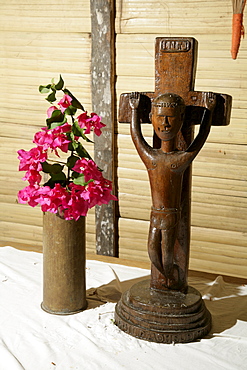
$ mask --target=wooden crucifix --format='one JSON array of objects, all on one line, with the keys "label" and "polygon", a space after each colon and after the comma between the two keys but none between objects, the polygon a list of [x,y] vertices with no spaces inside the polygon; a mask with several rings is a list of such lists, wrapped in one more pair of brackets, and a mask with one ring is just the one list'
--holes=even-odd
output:
[{"label": "wooden crucifix", "polygon": [[[148,171],[152,197],[152,204],[148,245],[148,249],[151,262],[151,281],[134,287],[124,295],[116,308],[116,321],[118,326],[130,334],[149,340],[158,341],[158,336],[164,342],[177,341],[190,341],[202,336],[210,330],[210,316],[203,303],[199,293],[187,285],[188,272],[190,238],[191,190],[191,164],[205,142],[209,133],[211,125],[229,125],[231,106],[231,97],[225,94],[217,94],[210,92],[200,92],[194,91],[197,51],[197,41],[193,38],[157,38],[155,54],[155,92],[122,94],[120,99],[119,122],[131,122],[131,135],[137,150]],[[154,127],[153,148],[148,145],[142,135],[140,123],[150,122],[150,117]],[[171,307],[173,307],[173,315],[182,315],[181,320],[188,313],[185,332],[181,326],[178,333],[173,331],[174,323],[171,318]],[[170,324],[162,327],[158,332],[161,336],[155,334],[154,313],[165,315]],[[191,319],[189,311],[198,316],[198,306],[204,317],[204,321],[187,331]],[[198,134],[194,140],[194,127],[197,123],[201,126]],[[144,327],[140,326],[140,309],[142,318],[145,311]],[[155,296],[155,304],[153,308],[151,302]],[[190,304],[188,309],[188,299]]]}]

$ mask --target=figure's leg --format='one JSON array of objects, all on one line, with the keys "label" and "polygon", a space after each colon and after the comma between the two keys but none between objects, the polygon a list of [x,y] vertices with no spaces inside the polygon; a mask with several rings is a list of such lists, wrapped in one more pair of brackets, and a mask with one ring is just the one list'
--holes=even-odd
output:
[{"label": "figure's leg", "polygon": [[162,265],[162,258],[161,239],[161,230],[154,227],[150,226],[149,232],[148,243],[148,251],[150,259],[153,264],[158,270],[162,274],[164,273]]},{"label": "figure's leg", "polygon": [[174,261],[174,251],[177,234],[177,226],[173,227],[168,230],[162,230],[162,238],[161,242],[162,254],[162,265],[164,273],[168,281],[172,284],[174,283],[174,272],[175,268]]}]

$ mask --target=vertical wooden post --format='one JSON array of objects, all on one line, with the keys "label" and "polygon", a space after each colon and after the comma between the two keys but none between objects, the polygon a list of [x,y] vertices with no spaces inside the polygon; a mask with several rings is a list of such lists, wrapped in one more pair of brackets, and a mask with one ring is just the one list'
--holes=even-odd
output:
[{"label": "vertical wooden post", "polygon": [[[113,182],[114,188],[114,192],[116,195],[115,182],[115,168],[114,157],[116,158],[115,148],[114,131],[116,116],[115,112],[116,108],[115,89],[115,0],[90,0],[91,8],[92,62],[91,60],[92,86],[92,110],[102,117],[102,122],[107,125],[102,131],[102,135],[98,138],[95,134],[95,162],[103,171],[105,177]],[[96,253],[111,256],[117,256],[117,240],[118,234],[117,229],[116,202],[112,201],[107,205],[97,206],[95,211],[96,219]]]}]

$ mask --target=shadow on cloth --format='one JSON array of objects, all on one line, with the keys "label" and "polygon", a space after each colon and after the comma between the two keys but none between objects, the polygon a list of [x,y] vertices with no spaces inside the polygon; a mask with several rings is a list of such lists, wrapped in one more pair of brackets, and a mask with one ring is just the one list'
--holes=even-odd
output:
[{"label": "shadow on cloth", "polygon": [[[238,320],[247,322],[247,287],[226,283],[220,275],[214,282],[195,278],[189,280],[191,280],[189,285],[197,289],[202,295],[206,305],[212,316],[212,328],[208,336],[208,337],[212,337],[213,333],[220,333],[234,326]],[[95,308],[108,302],[116,303],[120,300],[122,293],[128,289],[133,285],[150,277],[146,276],[120,282],[120,281],[114,271],[113,271],[116,277],[114,280],[97,288],[92,288],[87,290],[86,295],[89,309]]]},{"label": "shadow on cloth", "polygon": [[109,302],[117,303],[120,299],[122,294],[127,290],[133,285],[143,280],[145,280],[150,276],[145,276],[138,278],[128,280],[121,282],[120,281],[114,270],[113,271],[116,278],[112,281],[97,288],[91,288],[86,291],[86,297],[88,304],[88,309],[92,309]]},{"label": "shadow on cloth", "polygon": [[[222,276],[218,276],[214,282],[209,284],[202,289],[198,289],[201,293],[204,299],[206,306],[210,312],[212,316],[212,328],[209,334],[209,336],[216,333],[221,333],[228,329],[233,327],[238,321],[243,321],[247,322],[247,286],[244,285],[240,286],[236,284],[230,284],[225,282]],[[195,285],[194,283],[194,287],[197,288]]]}]

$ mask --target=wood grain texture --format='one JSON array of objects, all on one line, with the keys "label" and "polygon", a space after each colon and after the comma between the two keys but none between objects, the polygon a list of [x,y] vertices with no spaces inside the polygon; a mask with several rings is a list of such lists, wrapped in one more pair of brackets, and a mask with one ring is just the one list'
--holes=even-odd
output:
[{"label": "wood grain texture", "polygon": [[[114,1],[91,0],[91,7],[92,37],[92,63],[91,67],[92,73],[92,110],[102,117],[102,121],[106,126],[102,129],[102,133],[98,138],[95,134],[94,140],[95,144],[94,157],[96,163],[103,171],[103,175],[109,180],[113,181],[114,191],[115,173],[114,169],[115,153],[115,137],[114,133],[115,121],[115,43],[114,16],[115,12],[114,5]],[[114,256],[118,255],[117,246],[117,226],[116,205],[113,200],[108,203],[101,206],[96,206],[96,249],[99,254]]]}]

